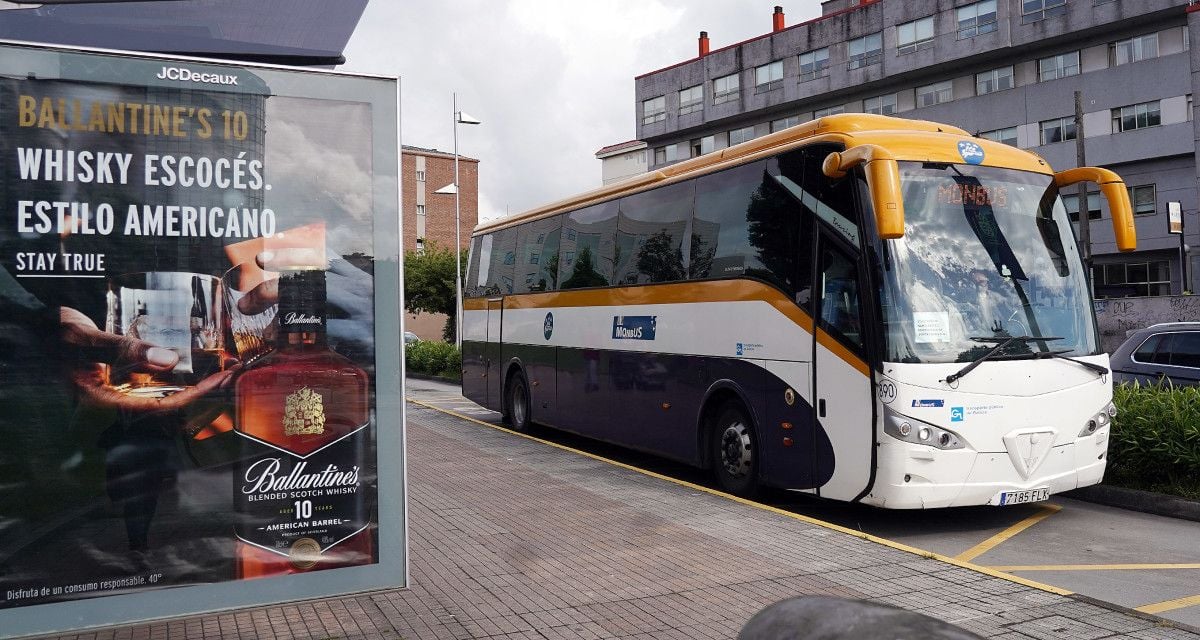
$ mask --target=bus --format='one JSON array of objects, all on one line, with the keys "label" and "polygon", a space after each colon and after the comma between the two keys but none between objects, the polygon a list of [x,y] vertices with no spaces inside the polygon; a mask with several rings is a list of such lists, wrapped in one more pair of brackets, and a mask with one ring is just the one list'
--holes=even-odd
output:
[{"label": "bus", "polygon": [[1107,354],[1100,349],[1088,277],[1060,192],[1077,182],[1096,182],[1108,202],[1117,248],[1131,252],[1137,240],[1126,187],[1116,173],[1087,167],[1054,172],[1040,156],[944,124],[864,114],[828,116],[474,229],[464,285],[462,327],[463,395],[501,414],[513,429],[547,426],[710,469],[723,490],[746,497],[767,486],[893,509],[1029,503],[1102,480],[1110,426],[1115,413]]}]

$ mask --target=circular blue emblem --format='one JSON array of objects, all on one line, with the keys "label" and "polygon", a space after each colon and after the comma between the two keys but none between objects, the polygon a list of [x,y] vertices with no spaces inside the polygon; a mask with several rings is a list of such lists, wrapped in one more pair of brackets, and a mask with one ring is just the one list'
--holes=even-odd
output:
[{"label": "circular blue emblem", "polygon": [[554,324],[553,313],[548,312],[545,318],[544,323],[544,333],[545,339],[549,340],[553,332]]},{"label": "circular blue emblem", "polygon": [[960,141],[957,146],[960,154],[964,161],[972,165],[980,165],[984,160],[985,154],[981,146],[976,143],[968,141]]}]

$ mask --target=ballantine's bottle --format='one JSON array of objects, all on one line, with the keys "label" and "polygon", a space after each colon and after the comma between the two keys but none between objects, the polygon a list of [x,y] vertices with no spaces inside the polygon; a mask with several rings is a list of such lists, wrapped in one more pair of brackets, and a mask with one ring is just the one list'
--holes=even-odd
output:
[{"label": "ballantine's bottle", "polygon": [[237,508],[236,543],[237,578],[251,578],[370,563],[374,561],[372,519],[373,497],[367,495],[372,466],[366,458],[369,440],[368,377],[362,369],[330,349],[326,341],[326,283],[323,269],[284,270],[278,282],[279,299],[277,348],[241,373],[235,384],[236,426],[243,448],[234,472],[234,500]]}]

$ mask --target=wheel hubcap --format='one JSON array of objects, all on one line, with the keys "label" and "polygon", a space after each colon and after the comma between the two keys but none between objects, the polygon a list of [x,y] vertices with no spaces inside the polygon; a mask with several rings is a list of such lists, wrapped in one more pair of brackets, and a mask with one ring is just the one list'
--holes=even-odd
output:
[{"label": "wheel hubcap", "polygon": [[524,400],[523,386],[519,383],[514,385],[512,397],[512,411],[514,424],[520,425],[525,423],[526,418],[526,408]]},{"label": "wheel hubcap", "polygon": [[750,472],[753,462],[753,454],[752,445],[748,428],[740,422],[734,422],[726,427],[721,436],[721,449],[722,464],[727,474],[732,477],[739,478],[746,476]]}]

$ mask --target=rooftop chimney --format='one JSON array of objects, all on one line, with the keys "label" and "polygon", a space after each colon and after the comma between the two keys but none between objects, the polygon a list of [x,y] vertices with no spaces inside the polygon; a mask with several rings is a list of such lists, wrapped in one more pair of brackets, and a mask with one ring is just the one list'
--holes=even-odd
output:
[{"label": "rooftop chimney", "polygon": [[775,6],[773,16],[773,31],[777,32],[782,31],[785,27],[785,18],[782,6]]},{"label": "rooftop chimney", "polygon": [[709,52],[710,44],[708,34],[706,31],[701,31],[699,35],[698,46],[698,57],[705,57]]}]

